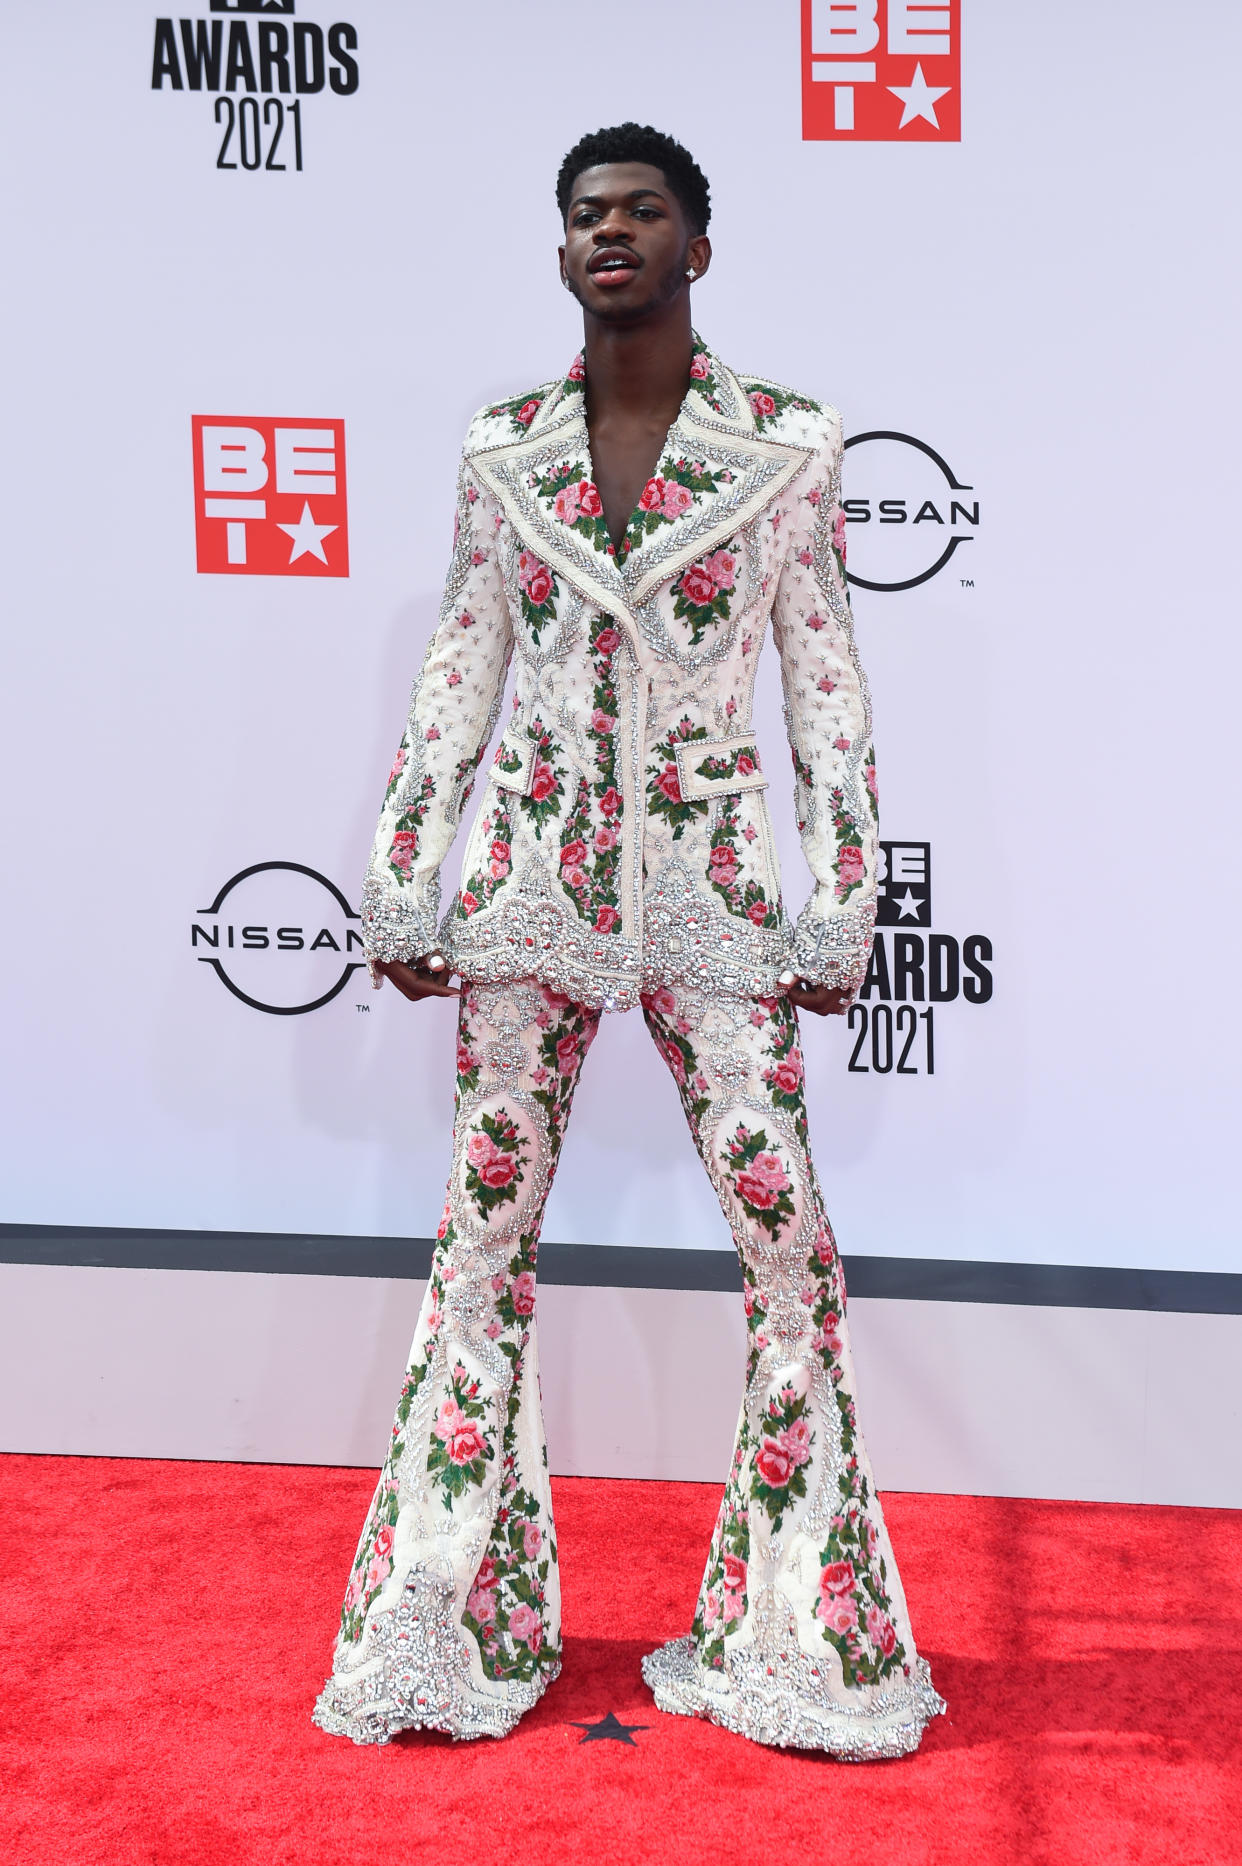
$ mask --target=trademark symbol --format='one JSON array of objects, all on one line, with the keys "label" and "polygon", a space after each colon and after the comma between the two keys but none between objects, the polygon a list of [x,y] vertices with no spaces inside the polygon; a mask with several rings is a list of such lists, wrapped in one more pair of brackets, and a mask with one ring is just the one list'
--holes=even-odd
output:
[{"label": "trademark symbol", "polygon": [[959,578],[961,588],[965,588],[974,589],[974,580],[971,578]]},{"label": "trademark symbol", "polygon": [[355,1007],[357,1012],[364,1013],[369,1013],[371,1008],[369,1004],[364,1002],[358,1002]]}]

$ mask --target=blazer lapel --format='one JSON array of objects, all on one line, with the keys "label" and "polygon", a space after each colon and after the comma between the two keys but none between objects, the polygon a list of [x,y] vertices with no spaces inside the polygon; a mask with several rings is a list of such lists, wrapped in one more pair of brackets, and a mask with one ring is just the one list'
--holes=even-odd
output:
[{"label": "blazer lapel", "polygon": [[750,407],[734,375],[696,339],[690,387],[619,551],[612,550],[594,480],[585,415],[585,377],[580,356],[562,383],[542,402],[523,437],[473,452],[470,461],[525,544],[592,602],[627,624],[637,646],[637,609],[661,585],[732,537],[786,487],[810,457],[810,449],[759,437]]},{"label": "blazer lapel", "polygon": [[727,542],[781,493],[812,456],[809,448],[763,438],[756,433],[753,412],[735,376],[696,340],[691,385],[663,452],[656,486],[663,494],[657,507],[652,487],[648,489],[654,511],[635,515],[621,572],[630,604],[637,609],[659,586],[676,578],[686,567]]}]

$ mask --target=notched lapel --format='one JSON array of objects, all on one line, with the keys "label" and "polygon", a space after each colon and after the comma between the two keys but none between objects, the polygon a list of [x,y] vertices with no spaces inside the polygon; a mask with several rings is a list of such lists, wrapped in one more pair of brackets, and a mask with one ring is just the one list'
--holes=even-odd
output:
[{"label": "notched lapel", "polygon": [[471,465],[496,498],[521,541],[585,597],[626,624],[637,649],[639,630],[636,609],[700,558],[726,544],[791,482],[811,456],[811,449],[757,435],[753,412],[737,378],[696,339],[689,390],[627,533],[627,547],[618,559],[609,548],[591,462],[581,358],[539,407],[526,434],[513,441],[479,449],[471,455]]},{"label": "notched lapel", "polygon": [[470,456],[472,468],[497,499],[505,515],[522,542],[583,595],[604,610],[617,615],[637,635],[625,587],[613,556],[596,542],[603,515],[583,507],[575,489],[585,484],[594,494],[587,432],[581,396],[570,397],[558,391],[532,424],[531,431],[518,441],[476,451]]}]

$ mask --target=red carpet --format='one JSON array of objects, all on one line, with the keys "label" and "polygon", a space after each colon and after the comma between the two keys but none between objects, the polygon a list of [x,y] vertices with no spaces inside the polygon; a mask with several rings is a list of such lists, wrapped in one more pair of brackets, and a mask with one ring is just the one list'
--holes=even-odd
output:
[{"label": "red carpet", "polygon": [[[4,1581],[0,1858],[49,1866],[528,1866],[549,1862],[826,1866],[1019,1866],[1242,1861],[1242,1513],[913,1496],[886,1500],[917,1633],[950,1708],[912,1760],[859,1767],[758,1748],[713,1727],[657,1713],[639,1678],[640,1653],[686,1626],[718,1495],[710,1486],[560,1480],[556,1486],[567,1641],[563,1677],[510,1739],[462,1746],[424,1733],[369,1751],[319,1734],[308,1715],[324,1671],[341,1588],[373,1479],[368,1471],[15,1457],[0,1458],[0,1552]],[[638,1731],[633,1745],[582,1739],[576,1727],[611,1712]]]}]

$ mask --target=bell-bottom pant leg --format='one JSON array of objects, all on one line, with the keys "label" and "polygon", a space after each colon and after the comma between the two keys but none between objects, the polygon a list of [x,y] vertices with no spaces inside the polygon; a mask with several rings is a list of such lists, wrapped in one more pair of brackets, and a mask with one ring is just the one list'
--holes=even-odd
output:
[{"label": "bell-bottom pant leg", "polygon": [[453,1166],[433,1263],[395,1416],[388,1453],[363,1529],[344,1598],[331,1675],[314,1711],[321,1728],[363,1742],[382,1742],[403,1728],[430,1727],[461,1737],[504,1736],[541,1695],[560,1669],[560,1604],[557,1559],[539,1391],[534,1310],[536,1252],[542,1217],[581,1065],[600,1017],[537,984],[465,986],[460,1003]]},{"label": "bell-bottom pant leg", "polygon": [[822,1749],[850,1761],[899,1755],[916,1748],[927,1720],[943,1709],[915,1643],[859,1425],[841,1265],[809,1153],[802,1060],[795,1012],[786,998],[741,1001],[665,989],[643,999],[647,1025],[674,1077],[695,1142],[732,1229],[741,1260],[748,1339],[745,1388],[734,1451],[690,1633],[645,1658],[642,1669],[661,1709],[706,1717],[763,1743]]}]

